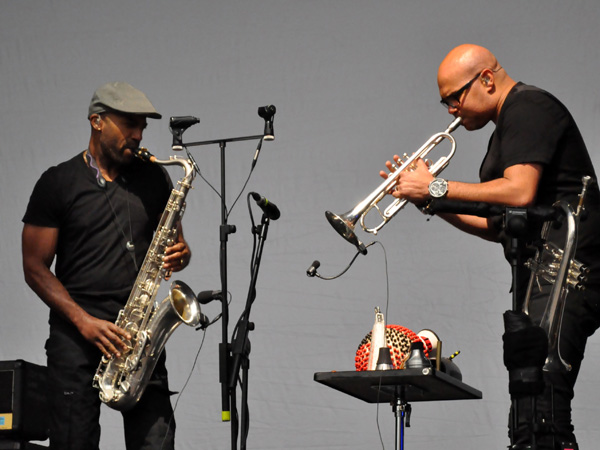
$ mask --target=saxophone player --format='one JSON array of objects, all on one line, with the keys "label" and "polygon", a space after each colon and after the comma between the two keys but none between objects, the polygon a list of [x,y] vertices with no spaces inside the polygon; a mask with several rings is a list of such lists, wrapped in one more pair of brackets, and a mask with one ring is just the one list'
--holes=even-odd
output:
[{"label": "saxophone player", "polygon": [[[465,44],[451,50],[439,66],[437,80],[442,104],[451,115],[462,118],[462,124],[467,131],[479,130],[491,121],[496,126],[480,169],[480,183],[465,183],[432,177],[423,161],[419,161],[416,170],[404,172],[400,175],[393,195],[420,205],[444,197],[455,201],[480,202],[517,207],[550,206],[560,199],[576,206],[584,175],[596,178],[589,154],[575,121],[565,106],[548,92],[512,79],[489,50],[477,45]],[[600,325],[600,194],[596,183],[588,192],[586,199],[587,218],[580,222],[576,257],[591,269],[585,291],[570,291],[567,297],[559,344],[563,358],[572,365],[572,370],[559,372],[543,371],[545,390],[537,399],[537,414],[534,418],[529,402],[520,402],[511,421],[513,425],[511,449],[528,449],[535,445],[539,450],[578,449],[571,420],[571,402],[587,339]],[[507,251],[510,240],[502,229],[500,221],[468,215],[440,214],[442,218],[460,230],[491,241],[501,242]],[[535,289],[531,299],[530,316],[536,324],[540,322],[550,290],[542,281],[543,290]],[[517,299],[523,304],[529,273],[521,264]],[[563,230],[553,230],[548,240],[562,246]],[[533,439],[529,427],[532,421],[540,426]],[[541,231],[538,227],[531,235],[539,237]],[[393,171],[394,165],[388,160],[386,167]],[[385,178],[388,172],[383,171],[379,174]]]},{"label": "saxophone player", "polygon": [[[157,119],[161,117],[144,93],[126,83],[116,82],[100,86],[93,95],[88,111],[91,134],[88,147],[70,159],[47,170],[36,183],[23,219],[22,250],[25,281],[50,308],[50,334],[46,347],[49,380],[48,398],[51,412],[50,425],[50,445],[52,449],[69,450],[98,449],[100,437],[98,391],[92,387],[92,379],[101,357],[119,356],[126,349],[123,339],[131,339],[127,332],[115,325],[117,314],[126,302],[172,188],[170,177],[161,166],[144,163],[133,156],[139,147],[148,118]],[[171,419],[172,414],[164,352],[138,405],[123,414],[126,449],[173,449],[175,424]],[[179,225],[177,241],[165,251],[163,268],[168,271],[180,271],[189,264],[191,253]]]}]

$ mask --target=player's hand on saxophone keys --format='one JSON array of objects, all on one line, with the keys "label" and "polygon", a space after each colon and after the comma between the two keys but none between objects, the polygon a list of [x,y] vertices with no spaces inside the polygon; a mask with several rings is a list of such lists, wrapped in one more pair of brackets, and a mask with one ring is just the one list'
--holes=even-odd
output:
[{"label": "player's hand on saxophone keys", "polygon": [[105,320],[102,320],[86,314],[77,325],[80,332],[85,339],[97,347],[108,360],[114,356],[118,358],[124,352],[128,350],[128,343],[133,338],[130,334],[113,323]]},{"label": "player's hand on saxophone keys", "polygon": [[177,272],[183,270],[188,265],[191,258],[191,252],[186,242],[184,241],[180,241],[171,246],[170,246],[165,249],[165,255],[163,258],[163,268],[167,274],[167,280],[172,272]]}]

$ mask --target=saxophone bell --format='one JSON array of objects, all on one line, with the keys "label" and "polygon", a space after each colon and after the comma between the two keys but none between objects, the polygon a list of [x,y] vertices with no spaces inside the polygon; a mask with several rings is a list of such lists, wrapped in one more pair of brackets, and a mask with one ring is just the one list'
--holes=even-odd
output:
[{"label": "saxophone bell", "polygon": [[206,327],[208,320],[202,312],[195,295],[188,285],[180,281],[174,281],[171,285],[168,296],[160,303],[154,307],[151,321],[146,329],[138,332],[135,338],[135,345],[130,352],[120,358],[114,358],[104,371],[97,373],[94,379],[94,384],[100,391],[99,395],[102,401],[115,410],[125,411],[130,409],[138,402],[142,395],[168,339],[179,325],[183,324],[193,327],[201,324]]}]

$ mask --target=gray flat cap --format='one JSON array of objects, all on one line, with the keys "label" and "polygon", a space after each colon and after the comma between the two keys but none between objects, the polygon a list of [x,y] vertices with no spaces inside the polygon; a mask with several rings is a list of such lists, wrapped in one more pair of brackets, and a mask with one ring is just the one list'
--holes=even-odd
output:
[{"label": "gray flat cap", "polygon": [[95,91],[89,106],[88,113],[88,118],[93,114],[114,111],[129,114],[141,115],[149,118],[160,119],[162,116],[156,110],[144,93],[125,82],[111,82],[103,85]]}]

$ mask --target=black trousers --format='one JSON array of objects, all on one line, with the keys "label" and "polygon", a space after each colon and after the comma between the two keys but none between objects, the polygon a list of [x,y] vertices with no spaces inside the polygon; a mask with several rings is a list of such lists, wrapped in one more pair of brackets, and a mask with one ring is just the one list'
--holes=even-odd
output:
[{"label": "black trousers", "polygon": [[[56,324],[51,322],[51,331],[46,347],[49,382],[48,392],[51,418],[50,423],[50,448],[56,450],[99,450],[100,426],[99,422],[101,402],[98,395],[98,390],[92,387],[92,380],[101,358],[100,351],[83,339],[76,329],[66,324]],[[149,384],[139,403],[131,410],[122,413],[126,446],[127,450],[174,450],[175,425],[168,386],[164,352],[159,361]]]},{"label": "black trousers", "polygon": [[[571,371],[556,371],[544,372],[545,389],[543,394],[536,397],[536,421],[539,431],[536,435],[537,450],[556,450],[565,448],[561,443],[577,444],[571,419],[571,402],[574,396],[574,388],[584,355],[587,339],[600,325],[600,286],[588,286],[585,291],[571,291],[567,296],[560,333],[559,348],[562,358],[572,366]],[[516,428],[514,429],[513,442],[518,448],[528,448],[532,440],[531,427],[533,417],[531,397],[516,399]],[[535,324],[539,324],[546,306],[551,286],[542,284],[542,293],[536,288],[531,296],[530,305],[530,316]]]}]

